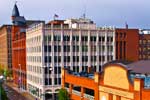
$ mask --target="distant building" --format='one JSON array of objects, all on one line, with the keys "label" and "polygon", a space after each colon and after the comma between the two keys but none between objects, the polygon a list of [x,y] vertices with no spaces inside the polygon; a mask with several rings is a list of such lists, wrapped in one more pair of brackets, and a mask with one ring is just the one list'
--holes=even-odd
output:
[{"label": "distant building", "polygon": [[18,8],[16,4],[15,3],[12,13],[12,24],[13,22],[12,29],[12,63],[13,73],[14,83],[20,88],[26,90],[26,76],[27,78],[26,73],[26,28],[30,25],[41,22],[43,21],[35,20],[27,20],[23,17],[25,16],[20,16]]},{"label": "distant building", "polygon": [[5,69],[10,69],[11,71],[12,67],[12,41],[11,34],[12,26],[10,25],[4,25],[0,27],[0,68]]},{"label": "distant building", "polygon": [[146,29],[148,30],[141,30],[140,34],[139,35],[139,60],[146,60],[150,59],[150,30]]},{"label": "distant building", "polygon": [[[88,71],[88,69],[92,69],[93,71],[100,72],[101,70],[101,66],[107,62],[114,60],[115,60],[115,29],[113,28],[97,28],[95,29],[86,27],[82,28],[82,27],[71,28],[68,23],[63,23],[63,22],[59,20],[55,20],[45,24],[42,23],[28,28],[27,31],[26,37],[27,63],[27,88],[29,92],[44,100],[49,98],[53,100],[57,98],[56,95],[61,87],[61,69],[63,65],[65,68],[69,68],[75,72]],[[33,94],[32,92],[33,90],[37,92],[37,94]],[[45,97],[44,97],[40,95],[45,94]]]},{"label": "distant building", "polygon": [[116,60],[124,60],[133,61],[137,61],[139,57],[139,30],[137,29],[119,28],[116,28],[115,31],[116,34],[115,35],[116,38],[115,39],[116,51],[115,49],[116,53]]},{"label": "distant building", "polygon": [[[53,99],[57,98],[57,94],[61,84],[61,69],[62,67],[71,69],[74,72],[87,72],[91,71],[96,72],[102,72],[102,66],[106,63],[115,60],[121,60],[138,61],[138,45],[139,33],[138,29],[122,29],[110,27],[96,27],[96,25],[93,21],[86,19],[70,19],[68,20],[55,20],[51,21],[47,24],[42,23],[33,25],[27,29],[26,39],[27,61],[27,90],[32,94],[39,98],[44,99],[52,98]],[[35,94],[31,91],[36,91],[36,94]],[[133,39],[134,37],[134,42],[129,39]],[[40,95],[45,94],[45,97]]]},{"label": "distant building", "polygon": [[66,69],[62,69],[62,87],[66,89],[68,91],[70,99],[73,100],[149,100],[150,96],[150,69],[148,65],[150,65],[150,61],[138,61],[133,63],[127,62],[120,62],[116,61],[118,62],[112,62],[108,63],[103,66],[103,72],[99,73],[93,73],[95,74],[87,73],[75,73],[72,71]]}]

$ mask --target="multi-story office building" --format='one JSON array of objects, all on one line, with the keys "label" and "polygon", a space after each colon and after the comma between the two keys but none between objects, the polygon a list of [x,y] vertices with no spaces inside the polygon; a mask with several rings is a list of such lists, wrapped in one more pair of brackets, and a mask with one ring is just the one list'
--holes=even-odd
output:
[{"label": "multi-story office building", "polygon": [[139,60],[146,60],[150,59],[150,30],[146,29],[147,30],[141,30],[140,34],[139,35]]},{"label": "multi-story office building", "polygon": [[46,99],[51,98],[54,100],[56,97],[55,93],[57,93],[61,86],[61,68],[63,67],[68,68],[74,71],[75,72],[88,71],[88,69],[91,69],[98,72],[101,71],[101,66],[107,62],[111,61],[116,59],[115,44],[115,29],[111,27],[99,28],[97,28],[95,24],[91,21],[84,22],[84,18],[82,23],[82,26],[78,23],[77,27],[72,28],[72,24],[71,26],[66,20],[64,24],[62,21],[52,21],[47,24],[42,24],[44,23],[33,25],[27,29],[26,39],[27,61],[27,88],[30,93],[40,98],[45,100],[46,97]]},{"label": "multi-story office building", "polygon": [[4,25],[0,27],[0,68],[5,69],[10,69],[11,71],[12,65],[12,48],[11,33],[11,27],[13,26],[9,25]]}]

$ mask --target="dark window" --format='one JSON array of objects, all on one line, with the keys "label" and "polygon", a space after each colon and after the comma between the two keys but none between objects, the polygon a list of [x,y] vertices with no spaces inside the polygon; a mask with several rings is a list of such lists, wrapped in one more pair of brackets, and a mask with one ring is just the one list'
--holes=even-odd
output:
[{"label": "dark window", "polygon": [[70,56],[64,56],[64,62],[70,62]]},{"label": "dark window", "polygon": [[68,45],[64,45],[64,52],[70,52],[70,46]]},{"label": "dark window", "polygon": [[55,44],[54,48],[54,52],[61,52],[61,46],[56,46]]},{"label": "dark window", "polygon": [[47,51],[51,52],[51,46],[49,46],[45,45],[44,48],[44,52],[49,52]]},{"label": "dark window", "polygon": [[45,59],[45,63],[50,63],[51,61],[51,56],[49,56],[47,57],[46,55],[44,61]]},{"label": "dark window", "polygon": [[61,41],[61,36],[55,35],[54,36],[54,41]]},{"label": "dark window", "polygon": [[63,41],[70,41],[70,36],[63,36]]},{"label": "dark window", "polygon": [[61,78],[58,78],[58,83],[60,86],[61,82]]},{"label": "dark window", "polygon": [[74,36],[72,37],[73,41],[79,41],[79,36]]},{"label": "dark window", "polygon": [[73,52],[79,52],[79,46],[75,45],[77,46],[74,45],[73,48]]},{"label": "dark window", "polygon": [[92,62],[96,62],[96,56],[91,56],[91,60]]},{"label": "dark window", "polygon": [[91,36],[90,39],[90,41],[96,41],[96,36]]},{"label": "dark window", "polygon": [[57,78],[54,78],[54,84],[57,85],[58,83]]},{"label": "dark window", "polygon": [[79,56],[73,56],[73,62],[79,62]]},{"label": "dark window", "polygon": [[88,36],[83,36],[82,35],[81,40],[87,42],[88,40]]},{"label": "dark window", "polygon": [[82,60],[83,62],[87,62],[88,60],[88,56],[82,56]]},{"label": "dark window", "polygon": [[45,85],[48,85],[48,80],[49,79],[45,78]]}]

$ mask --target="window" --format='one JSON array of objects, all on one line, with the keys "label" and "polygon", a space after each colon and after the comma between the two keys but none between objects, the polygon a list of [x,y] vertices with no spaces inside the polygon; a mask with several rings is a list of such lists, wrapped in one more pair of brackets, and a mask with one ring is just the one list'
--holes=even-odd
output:
[{"label": "window", "polygon": [[83,62],[87,62],[88,60],[88,56],[82,56],[82,60]]},{"label": "window", "polygon": [[68,45],[64,45],[64,52],[70,52],[70,46]]},{"label": "window", "polygon": [[87,42],[88,40],[88,36],[83,36],[82,35],[81,40]]},{"label": "window", "polygon": [[86,45],[82,45],[82,52],[88,52],[88,46]]},{"label": "window", "polygon": [[90,37],[90,41],[91,41],[95,42],[96,40],[96,36],[92,36]]},{"label": "window", "polygon": [[73,62],[79,62],[79,56],[73,56]]},{"label": "window", "polygon": [[73,52],[79,52],[79,46],[77,45],[73,45]]},{"label": "window", "polygon": [[61,41],[61,36],[59,35],[54,35],[54,41]]},{"label": "window", "polygon": [[70,36],[64,35],[63,37],[63,41],[70,41]]},{"label": "window", "polygon": [[61,52],[61,46],[56,46],[55,44],[54,48],[54,52]]},{"label": "window", "polygon": [[96,62],[96,56],[91,56],[91,62]]},{"label": "window", "polygon": [[74,36],[72,37],[73,41],[79,41],[79,36]]},{"label": "window", "polygon": [[70,62],[70,56],[64,56],[64,62]]},{"label": "window", "polygon": [[44,48],[44,52],[49,52],[47,51],[51,52],[51,46],[49,46],[45,45]]}]

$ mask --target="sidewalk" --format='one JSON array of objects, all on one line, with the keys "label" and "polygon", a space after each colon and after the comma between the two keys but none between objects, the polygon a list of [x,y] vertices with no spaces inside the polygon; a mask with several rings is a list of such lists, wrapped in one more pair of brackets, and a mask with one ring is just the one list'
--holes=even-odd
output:
[{"label": "sidewalk", "polygon": [[34,97],[27,92],[23,90],[18,89],[17,85],[16,85],[12,82],[6,82],[5,84],[7,85],[19,93],[23,96],[28,100],[36,100],[35,97]]}]

